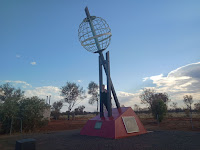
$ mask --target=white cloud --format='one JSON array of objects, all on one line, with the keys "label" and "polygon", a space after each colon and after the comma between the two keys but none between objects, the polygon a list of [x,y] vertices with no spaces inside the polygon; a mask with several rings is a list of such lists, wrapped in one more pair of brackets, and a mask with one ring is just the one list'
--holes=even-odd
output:
[{"label": "white cloud", "polygon": [[36,65],[36,62],[32,62],[29,64],[33,65]]},{"label": "white cloud", "polygon": [[52,95],[55,99],[56,97],[55,101],[62,99],[60,95],[60,89],[58,87],[50,86],[45,86],[43,87],[37,87],[31,90],[26,90],[25,92],[25,96],[29,97],[36,96],[40,97],[41,98],[46,99],[47,96]]},{"label": "white cloud", "polygon": [[194,63],[183,66],[176,69],[172,71],[165,77],[161,74],[156,76],[147,77],[143,79],[144,82],[148,80],[152,80],[152,82],[156,85],[155,90],[158,92],[165,92],[169,94],[170,94],[172,101],[175,101],[182,102],[184,94],[185,95],[192,95],[195,101],[200,99],[200,62],[196,62],[198,63]]},{"label": "white cloud", "polygon": [[81,83],[83,81],[81,80],[77,80],[77,82]]},{"label": "white cloud", "polygon": [[[52,86],[44,86],[42,87],[37,87],[33,89],[29,90],[26,90],[25,92],[25,96],[27,97],[38,96],[40,98],[45,99],[46,102],[47,99],[47,95],[49,99],[49,96],[51,96],[51,97],[50,101],[51,105],[56,101],[58,101],[62,99],[62,97],[60,95],[60,89],[58,87]],[[48,102],[49,104],[49,101]]]},{"label": "white cloud", "polygon": [[[25,96],[27,97],[38,96],[40,98],[45,99],[46,102],[47,100],[47,95],[49,99],[50,94],[51,96],[50,102],[51,106],[54,102],[61,100],[63,100],[63,98],[64,97],[60,96],[61,89],[59,87],[51,86],[45,86],[41,87],[37,87],[33,89],[29,90],[26,90],[25,92]],[[88,104],[88,98],[85,99],[81,101],[79,99],[73,109],[79,106],[79,105],[83,105],[86,106],[86,111],[90,111],[92,112],[96,109],[96,105],[95,105],[96,103],[93,105]],[[64,103],[64,105],[62,109],[60,110],[63,112],[67,111],[67,103]],[[49,101],[48,102],[49,104]]]},{"label": "white cloud", "polygon": [[194,73],[198,71],[200,71],[200,62],[195,63],[189,64],[188,64],[184,66],[178,68],[172,71],[167,75],[169,76],[178,76],[189,75],[190,73]]},{"label": "white cloud", "polygon": [[[92,105],[88,103],[90,97],[89,93],[88,95],[86,90],[86,94],[87,98],[81,101],[78,101],[78,104],[77,102],[73,109],[76,108],[81,105],[84,105],[85,107],[84,111],[93,112],[97,110],[97,103],[96,102]],[[98,109],[100,109],[100,106],[98,106]]]},{"label": "white cloud", "polygon": [[16,57],[16,58],[20,58],[21,56],[17,54]]},{"label": "white cloud", "polygon": [[3,82],[6,82],[11,83],[15,85],[16,84],[22,84],[23,89],[24,88],[29,87],[33,87],[31,85],[24,81],[20,81],[18,80],[16,81],[6,80]]},{"label": "white cloud", "polygon": [[154,81],[158,81],[163,78],[163,74],[159,74],[161,75],[151,76],[150,79]]},{"label": "white cloud", "polygon": [[[183,101],[183,96],[186,95],[192,95],[193,97],[194,103],[200,99],[200,62],[197,62],[180,67],[172,71],[166,76],[162,74],[143,78],[143,82],[148,81],[152,81],[155,86],[156,87],[144,87],[146,88],[150,88],[155,90],[158,92],[165,92],[169,94],[171,99],[173,102],[177,102],[179,107],[183,107],[184,106]],[[133,107],[135,103],[136,104],[137,104],[141,107],[146,107],[145,105],[141,105],[141,101],[139,97],[139,96],[142,91],[143,90],[139,90],[139,91],[135,93],[131,93],[120,91],[117,92],[118,98],[121,105],[123,105]]]},{"label": "white cloud", "polygon": [[[137,92],[139,93],[131,93],[120,91],[118,91],[117,94],[120,105],[125,105],[127,107],[133,107],[135,103],[136,104],[140,105],[141,102],[139,98],[139,94],[141,93]],[[115,103],[113,99],[113,103],[115,106]]]},{"label": "white cloud", "polygon": [[145,77],[144,79],[143,77],[143,82],[147,81],[149,78],[150,77]]}]

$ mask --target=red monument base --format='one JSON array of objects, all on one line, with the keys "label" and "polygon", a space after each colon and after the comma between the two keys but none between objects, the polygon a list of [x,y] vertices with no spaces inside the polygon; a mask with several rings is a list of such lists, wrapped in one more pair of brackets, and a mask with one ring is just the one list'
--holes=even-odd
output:
[{"label": "red monument base", "polygon": [[95,117],[87,121],[86,125],[83,127],[80,133],[81,135],[96,136],[107,138],[111,138],[115,139],[138,135],[147,133],[147,132],[143,125],[131,107],[124,107],[117,109],[118,108],[113,108],[112,111],[112,117],[107,117],[107,112],[103,113],[105,117],[100,118],[99,114]]}]

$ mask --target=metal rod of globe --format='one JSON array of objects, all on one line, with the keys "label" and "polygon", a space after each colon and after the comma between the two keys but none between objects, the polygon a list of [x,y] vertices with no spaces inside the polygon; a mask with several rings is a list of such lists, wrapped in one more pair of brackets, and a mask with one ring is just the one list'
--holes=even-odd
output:
[{"label": "metal rod of globe", "polygon": [[102,88],[101,88],[103,84],[102,68],[102,64],[100,56],[99,57],[99,89],[100,95],[99,93],[100,97],[100,117],[103,117],[104,116],[103,107],[103,103],[102,98],[101,100],[102,94],[101,95],[102,91]]},{"label": "metal rod of globe", "polygon": [[107,62],[106,60],[107,72],[107,98],[108,112],[108,117],[111,117],[112,116],[111,101],[111,92],[110,77],[110,65],[109,54],[109,50],[106,54],[106,58]]},{"label": "metal rod of globe", "polygon": [[[96,34],[92,21],[90,15],[88,8],[87,6],[85,9],[86,15],[90,25],[92,33],[93,33],[93,36],[97,35]],[[96,45],[99,51],[101,49],[98,41],[98,38],[94,38],[95,40]]]}]

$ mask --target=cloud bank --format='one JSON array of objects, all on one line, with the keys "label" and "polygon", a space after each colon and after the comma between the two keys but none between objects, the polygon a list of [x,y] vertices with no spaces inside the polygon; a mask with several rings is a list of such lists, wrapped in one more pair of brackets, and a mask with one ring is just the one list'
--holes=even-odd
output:
[{"label": "cloud bank", "polygon": [[33,89],[29,90],[26,90],[25,92],[25,96],[28,97],[37,96],[46,100],[48,95],[49,97],[51,94],[51,104],[56,101],[58,101],[62,99],[62,97],[60,95],[60,89],[58,87],[52,86],[44,86],[42,87],[37,87]]},{"label": "cloud bank", "polygon": [[165,77],[161,74],[156,76],[146,77],[149,78],[145,80],[152,80],[152,82],[157,86],[155,87],[158,92],[166,92],[170,94],[178,96],[177,95],[177,94],[181,95],[188,94],[193,95],[194,100],[195,99],[199,99],[200,97],[200,62],[196,62],[198,63],[194,63],[183,66],[172,71]]},{"label": "cloud bank", "polygon": [[15,87],[17,85],[21,85],[23,88],[32,87],[31,85],[24,81],[21,81],[17,80],[19,81],[6,80],[2,82],[4,82],[13,84]]},{"label": "cloud bank", "polygon": [[141,101],[139,98],[140,93],[142,92],[142,88],[152,88],[158,92],[165,92],[169,94],[170,96],[171,101],[176,102],[178,103],[180,107],[184,107],[183,100],[183,96],[186,95],[192,95],[193,97],[194,103],[200,100],[200,62],[197,62],[180,67],[170,72],[169,72],[167,76],[164,76],[161,72],[161,74],[143,78],[143,83],[151,81],[152,82],[154,86],[150,87],[141,87],[141,90],[140,90],[135,93],[129,93],[122,91],[118,91],[117,94],[121,105],[129,106],[133,107],[135,103],[136,104],[140,105],[140,106],[145,107],[145,105],[141,105]]},{"label": "cloud bank", "polygon": [[[162,74],[157,75],[143,78],[143,82],[152,81],[152,83],[156,86],[152,87],[143,87],[146,88],[153,88],[158,92],[165,92],[169,94],[171,99],[173,102],[175,101],[182,106],[184,106],[183,103],[183,96],[186,95],[192,95],[195,102],[199,100],[200,100],[200,62],[197,62],[180,67],[170,72],[169,72],[167,76],[165,76]],[[139,93],[141,93],[141,89],[138,93],[133,93],[135,94],[123,92],[119,92],[119,98],[122,104],[128,104],[129,106],[133,106],[133,104],[138,104],[140,100],[139,97]]]},{"label": "cloud bank", "polygon": [[[154,85],[155,86],[149,87],[141,87],[141,90],[140,90],[135,93],[130,93],[123,91],[117,91],[117,95],[120,103],[122,105],[133,107],[135,103],[136,104],[140,105],[141,107],[145,107],[145,105],[141,105],[141,102],[139,96],[142,91],[142,88],[152,88],[156,90],[158,92],[165,92],[169,94],[170,95],[170,99],[174,102],[178,102],[179,107],[184,106],[183,101],[183,96],[186,95],[192,95],[193,97],[194,103],[200,100],[200,62],[197,62],[180,67],[170,72],[169,72],[167,76],[165,76],[162,74],[152,76],[143,78],[143,83],[151,81]],[[53,104],[53,102],[61,100],[62,98],[60,95],[60,88],[55,86],[45,86],[41,87],[36,87],[32,89],[26,90],[25,91],[25,96],[29,97],[33,96],[37,96],[46,100],[48,95],[49,97],[51,94],[51,104]],[[85,105],[86,107],[85,111],[95,111],[96,109],[96,103],[93,105],[88,104],[89,94],[88,97],[84,100],[80,102],[77,106],[81,105]],[[31,85],[24,81],[15,81],[7,80],[3,82],[9,82],[15,84],[20,84],[24,86],[25,87],[31,87]],[[67,109],[66,103],[65,105],[62,110],[62,111],[66,111]],[[112,98],[112,102],[115,107],[114,101]]]}]

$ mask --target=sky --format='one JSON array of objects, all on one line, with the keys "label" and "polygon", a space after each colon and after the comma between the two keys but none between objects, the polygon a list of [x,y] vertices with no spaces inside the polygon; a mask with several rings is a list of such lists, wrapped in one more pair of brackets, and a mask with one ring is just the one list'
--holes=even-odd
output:
[{"label": "sky", "polygon": [[[60,95],[60,88],[65,85],[67,81],[77,83],[85,89],[87,94],[87,88],[90,81],[98,82],[98,54],[94,54],[87,51],[81,46],[78,37],[78,32],[79,26],[85,17],[84,7],[88,6],[91,15],[103,18],[109,24],[112,33],[111,42],[107,49],[110,53],[111,76],[120,104],[132,107],[137,104],[144,108],[146,106],[141,104],[139,96],[143,88],[152,88],[159,92],[165,92],[169,94],[172,102],[177,102],[179,107],[183,107],[183,95],[192,95],[195,103],[200,100],[200,0],[172,0],[166,1],[154,0],[150,1],[146,0],[141,1],[137,0],[126,0],[122,1],[118,0],[103,1],[91,0],[61,0],[57,1],[53,0],[36,0],[32,1],[22,0],[14,1],[0,0],[0,66],[1,70],[0,77],[0,84],[9,83],[24,90],[27,97],[36,96],[46,99],[46,96],[51,95],[51,103],[63,99]],[[94,111],[96,108],[96,104],[92,105],[87,104],[89,97],[76,105],[86,105],[85,111]],[[62,111],[66,111],[68,106],[64,106]]]}]

